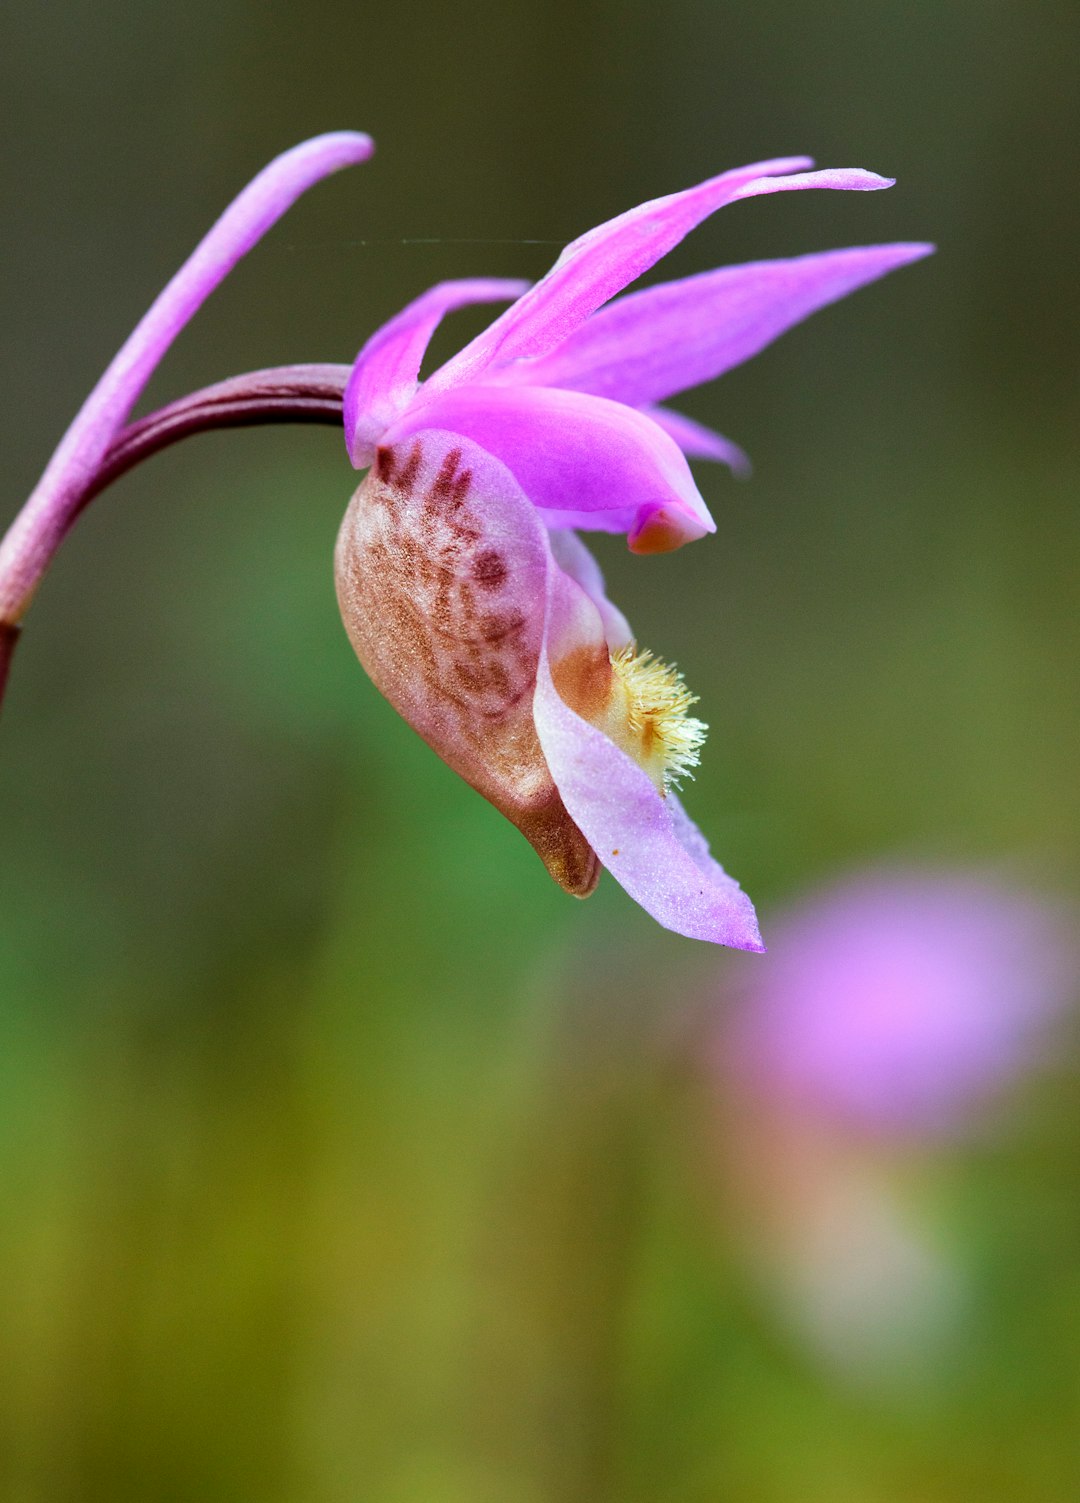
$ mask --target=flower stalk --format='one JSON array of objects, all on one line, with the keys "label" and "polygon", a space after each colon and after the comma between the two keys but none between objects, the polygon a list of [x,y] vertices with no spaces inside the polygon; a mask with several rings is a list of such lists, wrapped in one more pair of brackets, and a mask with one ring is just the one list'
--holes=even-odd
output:
[{"label": "flower stalk", "polygon": [[343,394],[350,368],[344,365],[306,364],[265,369],[234,377],[185,396],[123,429],[106,454],[77,506],[76,515],[87,503],[139,463],[184,438],[207,431],[282,423],[314,423],[341,427]]},{"label": "flower stalk", "polygon": [[[309,140],[277,157],[239,194],[162,291],[107,368],[62,439],[39,482],[0,544],[0,693],[4,684],[23,617],[60,544],[87,501],[139,457],[149,429],[135,434],[131,453],[119,452],[120,467],[110,474],[110,456],[132,409],[169,346],[227,274],[308,188],[339,169],[368,159],[374,148],[369,136],[353,132],[335,132]],[[176,417],[176,438],[204,426],[223,426],[212,419],[223,414],[207,409],[195,423],[194,408],[187,415],[194,425],[184,429],[182,418]],[[224,406],[238,419],[244,403],[225,395]],[[262,421],[249,410],[247,421]]]},{"label": "flower stalk", "polygon": [[[344,365],[306,364],[265,369],[234,377],[187,395],[123,428],[110,446],[97,469],[72,499],[64,534],[87,505],[123,475],[162,450],[189,436],[208,431],[286,423],[321,424],[341,428],[343,395],[350,368]],[[11,661],[22,628],[19,620],[0,621],[0,707],[2,703]],[[7,582],[0,578],[0,591]]]},{"label": "flower stalk", "polygon": [[[536,284],[489,276],[442,282],[417,297],[367,340],[353,365],[290,365],[230,378],[129,424],[130,411],[171,342],[226,274],[310,184],[372,153],[368,137],[340,132],[309,141],[276,159],[240,194],[144,316],[87,400],[0,548],[0,692],[25,610],[65,534],[88,501],[131,467],[181,438],[209,429],[295,421],[339,424],[354,468],[365,472],[344,516],[335,556],[335,581],[345,629],[369,678],[440,757],[517,826],[564,890],[585,898],[605,867],[651,917],[681,935],[750,950],[763,949],[752,902],[714,858],[675,790],[696,764],[707,726],[687,713],[697,701],[678,673],[639,644],[578,532],[622,533],[638,555],[668,552],[717,530],[687,460],[711,458],[745,473],[748,462],[737,445],[666,406],[667,400],[742,363],[815,311],[931,251],[925,243],[870,245],[725,268],[619,295],[712,213],[739,200],[806,189],[875,192],[893,181],[862,169],[817,169],[802,156],[753,163],[639,205],[576,238]],[[420,377],[429,342],[443,317],[465,306],[510,304],[485,330],[436,371]]]}]

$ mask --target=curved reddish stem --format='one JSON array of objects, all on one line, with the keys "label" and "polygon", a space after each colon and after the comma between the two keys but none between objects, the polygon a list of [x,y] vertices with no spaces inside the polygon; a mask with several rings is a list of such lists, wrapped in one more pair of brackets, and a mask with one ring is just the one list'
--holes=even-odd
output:
[{"label": "curved reddish stem", "polygon": [[38,484],[0,542],[0,621],[6,624],[20,623],[71,521],[138,398],[173,340],[234,266],[305,191],[330,174],[369,157],[374,147],[369,137],[353,132],[336,132],[311,139],[277,157],[252,180],[232,202],[152,304],[99,379],[54,452]]},{"label": "curved reddish stem", "polygon": [[340,426],[342,422],[342,400],[350,369],[347,365],[311,364],[266,369],[235,377],[188,395],[124,428],[110,447],[79,504],[78,511],[123,474],[161,450],[186,437],[203,431],[279,423],[318,423]]},{"label": "curved reddish stem", "polygon": [[2,703],[10,668],[11,660],[20,635],[20,627],[14,624],[0,623],[0,705]]},{"label": "curved reddish stem", "polygon": [[[317,423],[342,426],[342,400],[351,367],[345,365],[311,364],[264,369],[229,379],[186,396],[122,429],[87,482],[56,541],[56,546],[86,505],[119,477],[154,454],[184,438],[202,431],[277,423]],[[21,628],[16,622],[0,620],[0,704]]]}]

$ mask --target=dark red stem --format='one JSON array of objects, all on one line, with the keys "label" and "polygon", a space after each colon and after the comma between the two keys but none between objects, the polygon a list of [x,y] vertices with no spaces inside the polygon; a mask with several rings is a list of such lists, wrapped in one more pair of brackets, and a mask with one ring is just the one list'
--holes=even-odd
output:
[{"label": "dark red stem", "polygon": [[20,635],[20,627],[14,624],[6,623],[0,623],[0,705],[2,703],[8,677],[12,657]]},{"label": "dark red stem", "polygon": [[308,423],[341,425],[343,395],[350,367],[330,364],[281,367],[247,373],[188,395],[126,427],[116,439],[79,504],[79,510],[122,475],[157,452],[190,435],[203,431],[278,423]]},{"label": "dark red stem", "polygon": [[[122,429],[72,512],[72,518],[119,477],[154,454],[188,436],[204,431],[277,423],[319,423],[338,426],[342,425],[343,395],[350,371],[349,366],[309,364],[266,369],[238,376],[186,396]],[[13,652],[20,634],[19,624],[0,620],[0,698],[2,702]]]}]

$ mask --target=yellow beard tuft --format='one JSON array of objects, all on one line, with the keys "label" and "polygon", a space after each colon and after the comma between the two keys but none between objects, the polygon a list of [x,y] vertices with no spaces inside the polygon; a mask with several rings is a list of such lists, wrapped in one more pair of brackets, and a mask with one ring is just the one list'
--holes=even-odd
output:
[{"label": "yellow beard tuft", "polygon": [[643,767],[664,794],[684,777],[692,777],[708,729],[706,724],[686,713],[699,700],[687,687],[679,671],[631,643],[610,655],[616,693],[612,696],[622,712],[609,719],[609,733]]}]

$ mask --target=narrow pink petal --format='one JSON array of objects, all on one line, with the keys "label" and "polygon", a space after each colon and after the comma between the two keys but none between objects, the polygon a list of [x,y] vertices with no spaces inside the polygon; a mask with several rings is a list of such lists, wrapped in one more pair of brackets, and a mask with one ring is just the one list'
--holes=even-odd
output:
[{"label": "narrow pink petal", "polygon": [[275,158],[241,191],[162,291],[112,361],[71,426],[53,461],[73,465],[77,451],[79,468],[92,468],[125,418],[171,342],[229,272],[308,188],[332,173],[367,159],[375,149],[369,136],[342,131],[313,138]]},{"label": "narrow pink petal", "polygon": [[891,187],[896,180],[862,169],[820,169],[812,172],[801,171],[784,174],[771,173],[766,177],[744,184],[733,194],[734,199],[792,190],[819,189],[850,191],[875,191]]},{"label": "narrow pink petal", "polygon": [[468,305],[511,300],[520,296],[530,285],[524,281],[504,279],[468,279],[439,283],[420,296],[372,335],[358,354],[344,397],[344,424],[347,447],[353,463],[358,469],[371,463],[378,438],[416,395],[418,373],[432,335],[445,314]]},{"label": "narrow pink petal", "polygon": [[727,172],[684,191],[646,202],[590,230],[566,246],[549,272],[516,304],[431,378],[436,390],[474,379],[495,361],[542,354],[556,345],[591,313],[663,257],[702,220],[736,197],[740,190],[770,174],[784,174],[811,166],[810,158],[798,157],[763,162]]},{"label": "narrow pink petal", "polygon": [[735,443],[721,434],[673,410],[663,407],[651,407],[643,409],[677,444],[687,457],[710,460],[726,464],[739,478],[748,478],[752,471],[751,462],[745,452]]},{"label": "narrow pink petal", "polygon": [[549,594],[549,617],[538,672],[534,706],[536,730],[548,765],[567,811],[603,863],[629,895],[661,924],[679,934],[745,950],[764,950],[751,901],[710,855],[706,841],[686,815],[673,792],[662,796],[644,771],[599,730],[580,717],[559,695],[552,677],[549,656],[562,656],[571,651],[582,630],[583,617],[573,582],[553,571]]},{"label": "narrow pink petal", "polygon": [[571,388],[644,407],[716,377],[753,356],[787,330],[817,310],[893,270],[930,254],[933,246],[907,243],[853,248],[727,267],[632,293],[599,310],[545,358],[509,366],[499,379]]},{"label": "narrow pink petal", "polygon": [[591,230],[567,247],[549,273],[492,325],[431,378],[435,390],[474,380],[494,362],[545,355],[570,335],[594,311],[657,262],[706,217],[736,199],[774,192],[815,188],[867,190],[891,186],[892,180],[859,170],[837,169],[815,172],[799,171],[811,165],[807,157],[769,161],[724,173],[690,189],[645,203]]},{"label": "narrow pink petal", "polygon": [[360,133],[338,132],[310,139],[276,158],[243,189],[153,303],[105,371],[65,434],[36,488],[0,547],[0,577],[9,582],[0,599],[5,615],[19,612],[27,602],[18,595],[25,583],[38,578],[62,538],[94,473],[166,350],[201,305],[235,265],[306,190],[325,177],[345,167],[366,160],[374,150],[372,139]]},{"label": "narrow pink petal", "polygon": [[423,401],[427,389],[383,438],[386,445],[399,445],[412,433],[428,428],[460,433],[505,464],[548,525],[627,533],[631,547],[643,552],[666,551],[716,530],[679,447],[648,417],[618,403],[577,393],[539,388],[468,385]]}]

